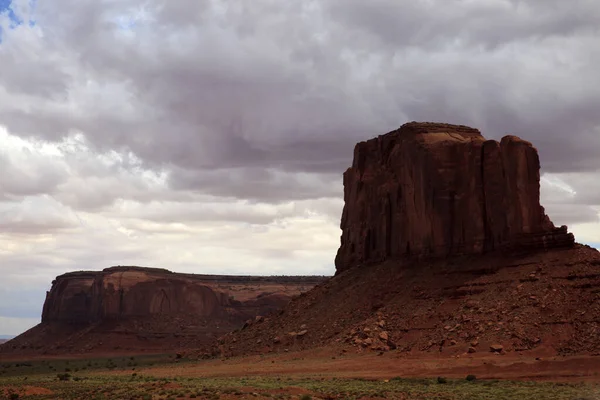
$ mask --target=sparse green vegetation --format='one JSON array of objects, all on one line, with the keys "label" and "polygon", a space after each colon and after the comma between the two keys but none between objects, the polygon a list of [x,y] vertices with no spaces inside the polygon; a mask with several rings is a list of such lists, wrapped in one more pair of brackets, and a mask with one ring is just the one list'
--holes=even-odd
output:
[{"label": "sparse green vegetation", "polygon": [[[184,376],[158,377],[152,375],[154,369],[148,368],[132,374],[126,365],[132,359],[125,357],[109,360],[69,360],[72,371],[79,365],[99,365],[80,372],[60,373],[49,371],[49,363],[44,361],[30,363],[30,367],[23,367],[21,363],[6,363],[0,368],[8,373],[0,376],[0,398],[19,399],[24,398],[47,399],[149,399],[216,399],[233,396],[243,398],[303,400],[331,398],[358,399],[387,399],[490,400],[494,399],[519,400],[549,399],[554,400],[593,399],[600,391],[600,385],[579,383],[521,382],[476,379],[474,374],[458,380],[442,377],[427,379],[410,379],[398,377],[389,380],[349,379],[318,376],[293,377],[287,376],[255,376],[223,378],[189,377]],[[140,357],[136,361],[147,366],[150,360],[164,368],[169,364],[175,365],[172,357]],[[25,387],[43,388],[44,392],[39,392],[32,396],[26,394]],[[60,371],[65,370],[66,362],[52,359],[52,364]],[[299,394],[287,388],[298,388],[305,393]],[[115,365],[114,369],[108,370],[105,364]]]},{"label": "sparse green vegetation", "polygon": [[57,374],[57,376],[58,380],[62,381],[66,381],[70,380],[71,376],[69,373],[65,373],[63,374]]},{"label": "sparse green vegetation", "polygon": [[[171,362],[169,353],[162,355],[143,355],[136,358],[127,356],[116,358],[73,359],[69,360],[41,360],[22,362],[7,362],[0,364],[0,377],[4,376],[8,377],[15,376],[28,376],[53,373],[56,377],[56,373],[62,372],[72,374],[85,372],[95,372],[105,370],[111,370],[118,371],[127,369],[131,370],[130,363],[134,362],[136,366],[143,367],[153,366],[156,363],[164,365]],[[179,363],[186,362],[188,360],[179,360]]]}]

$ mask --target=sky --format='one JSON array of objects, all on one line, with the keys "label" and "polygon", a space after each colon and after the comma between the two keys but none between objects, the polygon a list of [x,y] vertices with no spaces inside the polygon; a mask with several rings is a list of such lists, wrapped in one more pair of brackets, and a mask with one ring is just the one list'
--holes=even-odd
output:
[{"label": "sky", "polygon": [[593,0],[311,0],[299,2],[272,0],[185,1],[181,0],[0,0],[0,319],[0,334],[17,334],[38,322],[45,295],[54,276],[73,270],[97,270],[114,265],[143,265],[183,272],[227,274],[331,274],[340,235],[339,222],[343,205],[342,172],[350,165],[354,143],[385,133],[411,120],[456,123],[477,127],[490,140],[512,133],[534,143],[540,152],[542,202],[555,225],[567,224],[580,243],[600,244],[600,112],[600,2]]}]

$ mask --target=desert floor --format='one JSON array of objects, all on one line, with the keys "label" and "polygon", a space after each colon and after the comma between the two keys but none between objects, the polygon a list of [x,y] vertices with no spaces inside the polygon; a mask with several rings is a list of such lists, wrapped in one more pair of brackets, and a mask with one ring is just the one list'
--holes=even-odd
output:
[{"label": "desert floor", "polygon": [[378,398],[415,399],[550,399],[585,400],[600,399],[600,357],[542,357],[535,355],[481,353],[456,357],[443,357],[432,355],[404,355],[391,352],[380,355],[373,353],[342,353],[336,350],[324,348],[315,350],[225,359],[197,360],[172,355],[83,356],[64,358],[41,358],[26,360],[0,359],[0,395],[5,398],[58,399],[186,399],[190,398],[225,399],[262,398],[297,399],[369,399]]}]

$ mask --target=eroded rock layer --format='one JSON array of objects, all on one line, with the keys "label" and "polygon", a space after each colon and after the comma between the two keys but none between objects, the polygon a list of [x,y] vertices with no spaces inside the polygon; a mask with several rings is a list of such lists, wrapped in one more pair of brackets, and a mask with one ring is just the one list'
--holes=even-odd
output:
[{"label": "eroded rock layer", "polygon": [[319,277],[288,277],[224,276],[181,274],[162,269],[134,267],[112,267],[99,272],[78,272],[68,273],[57,277],[48,293],[43,309],[42,322],[58,322],[82,324],[96,322],[108,319],[122,319],[155,315],[183,314],[192,315],[198,318],[228,318],[239,321],[252,317],[260,313],[267,313],[285,305],[291,297],[309,289],[325,278]]},{"label": "eroded rock layer", "polygon": [[96,272],[74,272],[61,275],[54,280],[43,307],[42,323],[0,347],[0,352],[30,352],[52,354],[89,352],[98,353],[113,352],[160,351],[199,346],[213,341],[218,335],[243,326],[246,321],[260,315],[266,315],[283,307],[295,296],[307,291],[328,278],[316,276],[284,276],[278,277],[201,275],[174,273],[163,269],[132,267],[114,267]]},{"label": "eroded rock layer", "polygon": [[574,246],[574,238],[565,227],[555,227],[540,204],[540,165],[537,151],[531,143],[514,136],[505,136],[500,142],[485,139],[478,130],[469,127],[437,123],[423,123],[411,122],[389,133],[356,145],[352,167],[344,173],[344,207],[341,224],[342,233],[341,244],[336,257],[337,272],[356,266],[407,257],[442,257],[464,254],[477,254],[504,248],[531,249],[546,249]]}]

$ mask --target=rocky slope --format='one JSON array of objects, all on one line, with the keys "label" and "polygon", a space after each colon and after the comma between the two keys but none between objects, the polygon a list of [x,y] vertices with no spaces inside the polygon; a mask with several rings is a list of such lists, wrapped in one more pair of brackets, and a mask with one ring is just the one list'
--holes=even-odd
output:
[{"label": "rocky slope", "polygon": [[501,345],[504,352],[532,352],[541,356],[552,354],[600,354],[600,252],[586,246],[576,245],[572,248],[533,252],[528,255],[512,255],[493,252],[478,256],[457,256],[450,259],[434,259],[422,261],[387,261],[365,269],[353,268],[343,272],[290,302],[278,316],[253,323],[243,330],[223,336],[215,352],[226,355],[236,355],[299,350],[323,346],[332,346],[342,352],[382,352],[393,351],[417,356],[421,354],[462,355],[491,351],[491,345]]},{"label": "rocky slope", "polygon": [[413,123],[405,124],[397,130],[356,145],[353,164],[344,174],[344,193],[345,205],[341,221],[342,237],[336,260],[337,271],[341,271],[355,266],[408,257],[444,257],[463,254],[476,254],[509,247],[545,249],[573,245],[574,237],[566,231],[566,227],[556,228],[548,218],[539,202],[539,190],[540,166],[537,151],[530,143],[513,136],[506,136],[500,142],[485,139],[478,130],[469,127],[435,123]]},{"label": "rocky slope", "polygon": [[97,272],[84,271],[68,273],[57,277],[47,295],[43,308],[42,323],[11,341],[9,345],[1,346],[0,351],[12,351],[62,352],[134,350],[140,347],[162,349],[196,346],[213,341],[215,336],[242,326],[246,320],[278,310],[289,302],[291,298],[310,289],[316,284],[323,281],[326,277],[280,277],[199,275],[174,273],[163,269],[132,267],[113,267]]},{"label": "rocky slope", "polygon": [[408,123],[398,130],[357,145],[352,167],[344,174],[345,202],[341,225],[343,233],[336,261],[336,276],[295,299],[278,316],[254,322],[241,331],[228,334],[221,338],[214,352],[230,355],[302,349],[324,345],[338,347],[340,351],[394,351],[414,354],[433,353],[459,356],[485,352],[527,351],[542,354],[600,354],[600,252],[576,243],[565,227],[555,228],[539,202],[539,161],[537,152],[531,144],[513,136],[507,136],[499,142],[485,140],[477,130],[462,126],[425,123]]}]

